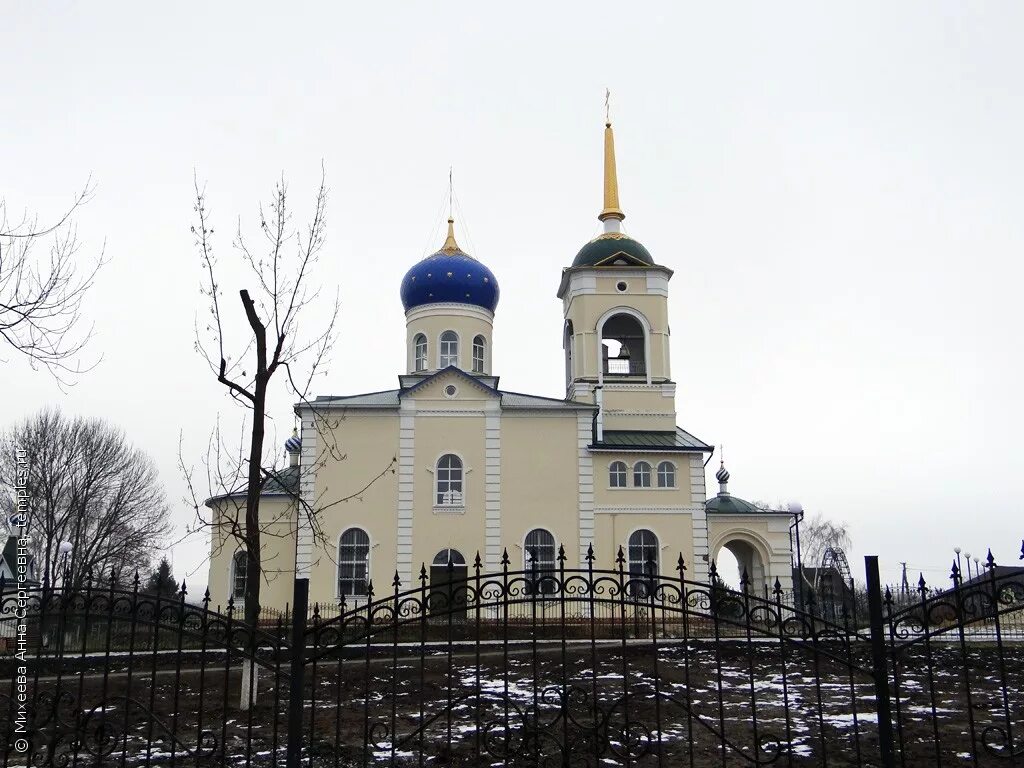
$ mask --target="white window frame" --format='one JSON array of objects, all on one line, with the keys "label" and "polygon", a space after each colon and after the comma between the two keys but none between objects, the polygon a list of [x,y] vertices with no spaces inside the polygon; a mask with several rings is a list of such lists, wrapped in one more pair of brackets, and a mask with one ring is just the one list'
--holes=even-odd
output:
[{"label": "white window frame", "polygon": [[[438,352],[438,369],[440,370],[450,366],[459,367],[459,362],[460,340],[457,332],[450,329],[444,331],[439,335]],[[450,350],[450,345],[454,345],[454,354]],[[445,338],[449,335],[454,338]],[[445,352],[447,346],[449,351]]]},{"label": "white window frame", "polygon": [[[434,508],[461,508],[465,507],[466,473],[465,463],[461,456],[452,452],[448,452],[440,456],[435,463],[434,492]],[[457,467],[452,466],[442,467],[442,462],[450,457],[459,463]],[[457,481],[459,490],[453,490],[451,485]],[[457,470],[457,480],[451,474]],[[446,483],[446,487],[443,491],[441,486],[442,482]]]},{"label": "white window frame", "polygon": [[[624,461],[617,460],[610,463],[608,467],[609,487],[615,489],[628,487],[629,467]],[[621,467],[621,484],[616,484],[613,480],[614,476],[620,474],[617,467]]]},{"label": "white window frame", "polygon": [[[368,596],[368,586],[370,578],[370,561],[372,546],[372,541],[367,530],[359,526],[350,526],[342,531],[338,538],[337,559],[338,564],[335,583],[337,600],[341,600],[343,593],[346,600],[357,603],[366,600]],[[366,538],[366,553],[363,559],[365,563],[365,577],[361,593],[351,592],[343,592],[341,585],[343,579],[342,568],[346,565],[354,566],[359,563],[359,559],[342,559],[342,548],[346,534],[357,531],[361,532]],[[343,578],[349,582],[357,582],[353,571],[353,576]],[[356,547],[361,545],[356,544],[351,546]]]},{"label": "white window frame", "polygon": [[650,488],[652,481],[652,468],[649,462],[642,460],[638,460],[633,467],[633,486],[637,488]]},{"label": "white window frame", "polygon": [[428,341],[426,335],[422,333],[419,333],[414,336],[414,364],[413,366],[414,372],[419,372],[426,371],[428,366]]},{"label": "white window frame", "polygon": [[[672,489],[677,488],[677,467],[673,462],[666,460],[659,462],[657,468],[657,488]],[[670,472],[671,483],[663,483],[663,478]],[[668,469],[667,474],[663,469],[667,467]]]},{"label": "white window frame", "polygon": [[472,372],[481,374],[485,372],[486,358],[486,339],[482,334],[478,334],[473,338],[472,349]]}]

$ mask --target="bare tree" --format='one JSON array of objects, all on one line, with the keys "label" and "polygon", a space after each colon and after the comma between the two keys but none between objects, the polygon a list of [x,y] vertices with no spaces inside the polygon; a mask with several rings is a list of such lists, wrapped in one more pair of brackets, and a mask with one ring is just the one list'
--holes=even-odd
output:
[{"label": "bare tree", "polygon": [[[276,183],[268,205],[259,207],[258,236],[251,240],[239,220],[232,246],[250,287],[238,287],[238,311],[230,313],[220,278],[222,268],[214,252],[214,230],[204,191],[196,184],[194,239],[204,273],[200,290],[209,303],[206,324],[196,323],[196,349],[207,363],[213,376],[246,414],[237,443],[226,438],[218,424],[211,435],[203,463],[209,497],[220,500],[208,514],[199,498],[195,470],[179,453],[179,463],[186,480],[197,523],[189,530],[212,529],[215,547],[233,543],[245,552],[244,618],[248,625],[257,626],[261,608],[261,586],[264,580],[264,536],[293,537],[304,525],[318,543],[325,541],[320,517],[327,508],[354,498],[394,468],[395,458],[361,489],[328,503],[299,494],[300,478],[293,468],[278,468],[276,445],[267,443],[267,402],[272,382],[280,378],[286,391],[313,410],[317,441],[317,458],[301,466],[301,473],[313,473],[328,457],[344,460],[333,435],[340,419],[321,412],[308,395],[313,378],[322,373],[334,343],[339,304],[336,291],[318,328],[310,332],[308,320],[319,302],[320,288],[313,275],[325,242],[327,188],[322,174],[309,223],[301,229],[293,224],[286,181]],[[283,512],[275,516],[261,514],[261,494],[269,482],[292,497],[296,513]],[[250,663],[243,665],[242,708],[248,708],[256,689],[255,666]]]},{"label": "bare tree", "polygon": [[852,544],[847,522],[838,522],[827,519],[823,514],[817,514],[802,525],[800,531],[802,559],[815,569],[813,579],[807,582],[813,590],[817,590],[821,581],[826,553],[829,549],[844,550]]},{"label": "bare tree", "polygon": [[[266,440],[268,392],[273,379],[280,371],[291,393],[303,399],[313,378],[320,369],[335,340],[334,330],[338,312],[337,294],[322,329],[300,338],[299,317],[320,295],[311,275],[324,245],[327,189],[322,175],[309,224],[301,231],[293,225],[285,180],[276,183],[269,205],[260,207],[258,245],[252,245],[239,222],[232,246],[246,268],[251,288],[239,288],[237,295],[244,324],[233,325],[218,274],[219,265],[213,242],[214,232],[204,193],[197,183],[194,211],[198,220],[192,229],[203,270],[202,293],[210,304],[206,326],[196,325],[196,347],[221,385],[248,413],[237,455],[225,449],[218,427],[206,463],[211,494],[234,498],[245,496],[235,506],[238,518],[215,521],[246,551],[245,621],[255,627],[260,612],[262,532],[265,526],[260,517],[260,497],[265,484],[276,474]],[[215,522],[204,518],[196,502],[197,517],[203,525]],[[192,488],[191,471],[187,471],[189,483]]]},{"label": "bare tree", "polygon": [[0,200],[0,337],[10,349],[27,358],[33,368],[43,368],[56,378],[62,386],[73,383],[75,376],[93,367],[98,361],[83,365],[80,356],[92,335],[92,327],[84,328],[81,315],[82,302],[104,261],[103,252],[91,263],[81,263],[78,257],[80,248],[73,216],[91,197],[92,189],[88,182],[68,210],[53,224],[43,224],[26,213],[16,220],[10,220],[6,200]]},{"label": "bare tree", "polygon": [[[148,567],[151,554],[163,543],[170,530],[167,501],[154,463],[148,455],[133,447],[121,430],[99,419],[68,418],[55,410],[45,410],[11,427],[0,440],[0,499],[8,518],[14,510],[18,476],[27,458],[27,489],[30,509],[25,526],[40,579],[74,588],[82,587],[90,573],[94,578],[115,577]],[[59,548],[64,541],[71,544],[70,553],[63,557]]]}]

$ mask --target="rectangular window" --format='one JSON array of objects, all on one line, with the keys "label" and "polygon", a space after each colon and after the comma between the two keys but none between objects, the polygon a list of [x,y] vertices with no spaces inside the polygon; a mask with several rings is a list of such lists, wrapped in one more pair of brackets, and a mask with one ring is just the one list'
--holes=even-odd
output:
[{"label": "rectangular window", "polygon": [[421,335],[416,338],[414,357],[415,355],[415,361],[414,368],[417,372],[426,370],[427,366],[427,342],[425,337]]},{"label": "rectangular window", "polygon": [[649,488],[651,485],[651,466],[646,462],[640,461],[634,467],[634,486],[641,488]]},{"label": "rectangular window", "polygon": [[463,499],[462,467],[443,463],[438,466],[437,473],[437,483],[436,506],[462,506]]},{"label": "rectangular window", "polygon": [[662,488],[675,488],[675,466],[671,463],[666,461],[659,464],[658,469],[658,486]]},{"label": "rectangular window", "polygon": [[339,596],[343,595],[347,598],[364,596],[367,594],[368,570],[369,540],[365,533],[359,530],[350,530],[342,538],[339,550],[338,572],[339,586]]},{"label": "rectangular window", "polygon": [[473,348],[473,372],[478,373],[484,373],[484,347],[482,343],[479,344],[474,341]]},{"label": "rectangular window", "polygon": [[458,366],[458,338],[454,332],[450,331],[446,331],[440,336],[439,355],[440,355],[439,364],[442,369],[451,366]]},{"label": "rectangular window", "polygon": [[551,533],[543,529],[535,529],[528,534],[525,543],[525,565],[529,575],[529,594],[553,594],[557,589],[556,568],[556,546],[554,538]]},{"label": "rectangular window", "polygon": [[622,462],[613,462],[609,469],[609,485],[613,488],[626,488],[627,472],[626,465]]},{"label": "rectangular window", "polygon": [[367,595],[367,569],[365,560],[361,561],[350,561],[342,561],[339,565],[339,593],[349,598]]},{"label": "rectangular window", "polygon": [[234,573],[233,596],[237,599],[243,598],[245,594],[247,563],[247,557],[244,553],[240,553],[242,557],[236,557]]}]

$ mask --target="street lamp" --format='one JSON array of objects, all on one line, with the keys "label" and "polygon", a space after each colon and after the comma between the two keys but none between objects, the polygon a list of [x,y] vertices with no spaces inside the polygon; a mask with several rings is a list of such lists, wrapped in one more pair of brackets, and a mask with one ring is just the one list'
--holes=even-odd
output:
[{"label": "street lamp", "polygon": [[971,563],[971,554],[968,552],[964,552],[967,561],[968,575],[968,582],[972,578],[970,565]]},{"label": "street lamp", "polygon": [[71,543],[72,542],[64,541],[58,545],[58,552],[60,556],[60,565],[61,585],[62,589],[66,583],[67,577],[68,559],[73,547]]},{"label": "street lamp", "polygon": [[800,502],[795,500],[788,503],[788,510],[795,520],[790,526],[791,533],[795,529],[795,536],[796,546],[799,599],[800,610],[805,610],[803,591],[803,586],[804,578],[803,573],[802,556],[800,544],[799,526],[804,516],[804,510]]},{"label": "street lamp", "polygon": [[962,582],[962,573],[961,552],[961,548],[957,546],[958,547],[954,547],[954,553],[956,554],[957,570],[960,574],[960,578]]}]

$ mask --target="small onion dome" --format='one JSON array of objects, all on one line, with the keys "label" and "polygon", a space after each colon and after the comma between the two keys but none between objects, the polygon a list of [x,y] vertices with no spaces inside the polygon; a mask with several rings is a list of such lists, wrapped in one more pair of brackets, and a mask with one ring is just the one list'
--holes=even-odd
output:
[{"label": "small onion dome", "polygon": [[730,476],[730,474],[723,464],[722,464],[716,474],[716,479],[721,483],[728,483]]},{"label": "small onion dome", "polygon": [[442,249],[419,262],[407,272],[401,284],[400,296],[405,310],[428,304],[447,302],[474,305],[493,312],[497,305],[499,297],[499,286],[493,273],[484,265],[464,252],[455,241],[453,231],[453,220],[449,219],[448,237]]},{"label": "small onion dome", "polygon": [[293,435],[286,440],[285,445],[285,450],[289,453],[298,453],[301,449],[301,440],[297,434],[297,430],[293,430]]},{"label": "small onion dome", "polygon": [[572,267],[605,266],[613,266],[623,264],[630,266],[654,266],[655,262],[647,249],[638,241],[619,232],[607,232],[585,244],[573,260]]}]

